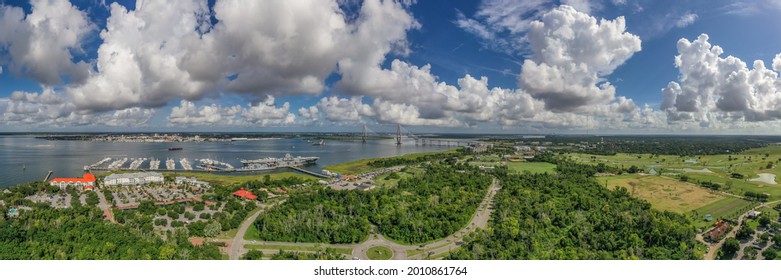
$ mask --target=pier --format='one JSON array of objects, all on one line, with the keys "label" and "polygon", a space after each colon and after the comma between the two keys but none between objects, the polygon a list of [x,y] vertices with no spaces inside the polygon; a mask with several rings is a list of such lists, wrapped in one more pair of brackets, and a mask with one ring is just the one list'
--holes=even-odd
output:
[{"label": "pier", "polygon": [[44,180],[42,181],[47,182],[48,182],[50,178],[53,173],[54,172],[50,170],[49,172],[48,170],[48,172]]},{"label": "pier", "polygon": [[318,173],[306,170],[299,167],[289,166],[288,167],[288,168],[310,175],[322,178],[330,178],[330,177],[323,174]]}]

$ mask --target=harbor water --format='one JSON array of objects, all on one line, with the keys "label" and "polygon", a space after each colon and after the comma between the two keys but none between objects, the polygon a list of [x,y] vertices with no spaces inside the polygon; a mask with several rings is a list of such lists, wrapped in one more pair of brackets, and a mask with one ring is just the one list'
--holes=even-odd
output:
[{"label": "harbor water", "polygon": [[[448,150],[456,147],[421,145],[416,145],[413,140],[406,141],[401,145],[396,145],[394,139],[378,140],[371,140],[366,143],[359,141],[348,141],[326,140],[325,145],[317,146],[300,138],[294,138],[225,142],[142,143],[71,141],[61,141],[38,139],[31,136],[7,136],[0,136],[0,188],[6,188],[17,184],[44,179],[48,172],[53,171],[53,177],[68,177],[81,176],[84,166],[96,163],[107,157],[113,158],[109,163],[122,158],[129,158],[123,166],[127,168],[134,158],[148,158],[140,165],[144,168],[149,168],[149,160],[156,159],[161,161],[159,171],[166,171],[166,159],[173,159],[177,169],[182,169],[180,159],[187,158],[194,168],[197,164],[194,159],[212,159],[240,167],[242,159],[257,159],[269,157],[283,157],[288,153],[294,156],[311,156],[320,157],[315,164],[302,167],[310,171],[319,172],[324,166],[367,158],[388,157],[412,153]],[[182,150],[168,151],[172,147],[181,147]],[[288,169],[279,169],[271,172],[291,171]]]}]

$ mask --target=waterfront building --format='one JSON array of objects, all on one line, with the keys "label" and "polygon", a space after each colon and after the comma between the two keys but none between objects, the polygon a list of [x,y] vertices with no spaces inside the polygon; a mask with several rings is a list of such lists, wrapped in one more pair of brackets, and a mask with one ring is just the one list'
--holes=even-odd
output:
[{"label": "waterfront building", "polygon": [[50,185],[54,186],[58,186],[61,190],[65,190],[66,187],[70,185],[71,186],[77,188],[81,190],[93,190],[95,183],[95,177],[90,173],[85,173],[82,178],[54,178],[50,180]]},{"label": "waterfront building", "polygon": [[139,172],[137,173],[115,174],[108,175],[104,178],[103,183],[106,186],[114,186],[141,185],[149,183],[161,183],[165,180],[162,174],[158,172]]}]

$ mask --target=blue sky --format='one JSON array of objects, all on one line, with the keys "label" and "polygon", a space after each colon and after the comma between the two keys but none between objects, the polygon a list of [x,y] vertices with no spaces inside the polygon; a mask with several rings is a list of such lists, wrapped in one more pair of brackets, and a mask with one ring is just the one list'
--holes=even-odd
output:
[{"label": "blue sky", "polygon": [[[39,0],[0,2],[0,66],[0,131],[170,131],[174,130],[269,131],[351,131],[365,123],[380,130],[398,123],[419,131],[529,133],[581,133],[588,130],[606,133],[769,133],[781,117],[780,51],[781,2],[774,0],[748,1],[654,1],[611,0],[529,1],[484,0],[480,1],[294,1],[184,1],[180,3]],[[757,69],[754,60],[764,61],[764,68]]]}]

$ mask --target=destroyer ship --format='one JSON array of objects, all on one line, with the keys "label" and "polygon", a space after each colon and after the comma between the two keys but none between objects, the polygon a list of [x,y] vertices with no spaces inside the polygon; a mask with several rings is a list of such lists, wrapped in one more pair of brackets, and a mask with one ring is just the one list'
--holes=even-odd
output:
[{"label": "destroyer ship", "polygon": [[242,160],[240,161],[243,165],[241,169],[249,171],[262,170],[269,170],[278,168],[291,167],[297,167],[309,164],[313,164],[320,157],[304,157],[298,156],[294,157],[287,153],[283,158],[267,158],[251,160]]}]

